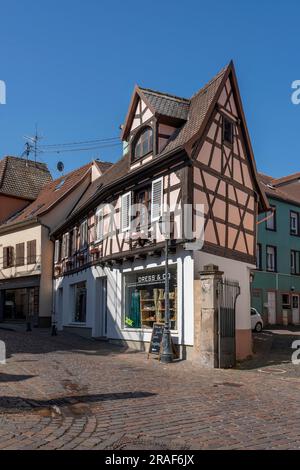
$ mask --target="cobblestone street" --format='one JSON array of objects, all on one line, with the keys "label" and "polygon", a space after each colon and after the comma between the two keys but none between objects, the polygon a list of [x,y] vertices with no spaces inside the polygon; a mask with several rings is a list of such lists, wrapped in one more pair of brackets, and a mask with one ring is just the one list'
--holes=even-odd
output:
[{"label": "cobblestone street", "polygon": [[257,354],[253,360],[243,363],[235,370],[205,370],[185,361],[164,366],[154,359],[147,360],[147,354],[134,352],[104,343],[82,339],[66,334],[51,338],[49,330],[38,330],[28,333],[0,330],[0,339],[6,341],[8,360],[6,365],[0,365],[0,449],[147,449],[300,449],[300,367],[290,364],[292,338],[297,337],[297,332],[265,331],[256,337]]}]

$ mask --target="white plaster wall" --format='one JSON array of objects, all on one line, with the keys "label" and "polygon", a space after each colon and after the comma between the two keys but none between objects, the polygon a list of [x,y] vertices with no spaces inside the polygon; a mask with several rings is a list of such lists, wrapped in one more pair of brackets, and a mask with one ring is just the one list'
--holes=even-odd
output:
[{"label": "white plaster wall", "polygon": [[[107,337],[111,339],[122,339],[130,341],[150,341],[151,334],[152,330],[133,329],[123,328],[122,323],[122,319],[124,306],[122,297],[123,283],[123,273],[154,268],[157,267],[163,267],[165,263],[163,258],[153,260],[147,260],[143,263],[137,263],[139,262],[124,264],[122,270],[115,270],[103,269],[99,267],[93,267],[73,275],[55,280],[55,310],[57,315],[56,319],[58,328],[62,330],[62,326],[73,325],[72,319],[74,300],[72,285],[81,282],[86,281],[87,285],[87,297],[86,328],[92,328],[92,335],[95,337],[97,320],[97,316],[103,313],[99,307],[99,296],[97,280],[99,277],[106,276],[107,280]],[[194,265],[193,259],[190,254],[182,250],[171,257],[170,261],[170,265],[177,264],[178,306],[178,329],[171,334],[176,338],[179,344],[193,345],[194,325],[194,306],[193,295]],[[62,307],[62,312],[59,313],[59,301],[58,290],[61,286],[63,288]],[[80,324],[78,326],[82,327],[84,325]]]},{"label": "white plaster wall", "polygon": [[204,266],[212,263],[218,266],[221,271],[224,271],[224,276],[229,279],[238,281],[241,289],[241,293],[237,300],[236,309],[236,329],[251,329],[250,312],[251,306],[250,283],[250,271],[256,267],[252,265],[234,260],[221,257],[210,254],[200,251],[194,252],[195,268],[195,278],[199,278],[199,271],[202,271]]}]

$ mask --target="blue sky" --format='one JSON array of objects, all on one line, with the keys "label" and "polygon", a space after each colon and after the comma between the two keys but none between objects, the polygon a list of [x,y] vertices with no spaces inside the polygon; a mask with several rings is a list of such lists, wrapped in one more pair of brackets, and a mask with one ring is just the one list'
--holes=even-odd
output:
[{"label": "blue sky", "polygon": [[[12,154],[21,155],[24,144],[23,135],[33,135],[36,122],[43,137],[41,144],[62,143],[119,136],[119,125],[123,122],[135,83],[148,87],[187,97],[196,91],[230,60],[234,60],[258,169],[276,177],[300,170],[300,105],[296,106],[291,103],[291,82],[300,78],[299,44],[300,28],[300,1],[239,0],[185,1],[153,0],[149,2],[133,1],[101,0],[0,0],[1,27],[0,32],[0,79],[7,83],[7,105],[0,105],[0,155]],[[42,161],[46,161],[52,170],[58,161],[63,159],[67,172],[97,156],[104,160],[116,161],[122,153],[118,146],[89,152],[41,155]]]}]

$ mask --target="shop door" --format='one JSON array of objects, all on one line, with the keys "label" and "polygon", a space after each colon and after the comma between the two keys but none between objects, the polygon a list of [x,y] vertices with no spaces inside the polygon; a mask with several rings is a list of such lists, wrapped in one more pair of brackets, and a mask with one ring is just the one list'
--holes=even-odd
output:
[{"label": "shop door", "polygon": [[292,322],[294,325],[299,324],[299,295],[294,295],[296,294],[292,295]]},{"label": "shop door", "polygon": [[276,293],[274,292],[268,292],[268,323],[271,324],[276,324]]}]

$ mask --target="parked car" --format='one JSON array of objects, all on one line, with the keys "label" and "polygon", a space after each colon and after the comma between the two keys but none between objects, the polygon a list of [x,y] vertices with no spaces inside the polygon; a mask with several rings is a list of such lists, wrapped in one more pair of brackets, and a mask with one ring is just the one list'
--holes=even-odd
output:
[{"label": "parked car", "polygon": [[251,308],[251,329],[257,332],[261,332],[263,327],[263,320],[260,314],[255,308]]}]

